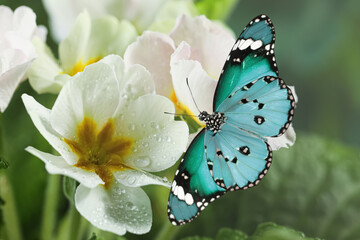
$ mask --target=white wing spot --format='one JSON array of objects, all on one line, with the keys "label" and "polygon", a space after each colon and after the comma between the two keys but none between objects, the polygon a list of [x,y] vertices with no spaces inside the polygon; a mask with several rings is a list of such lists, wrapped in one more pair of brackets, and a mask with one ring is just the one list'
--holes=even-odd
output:
[{"label": "white wing spot", "polygon": [[191,194],[189,193],[188,192],[185,196],[185,201],[187,205],[192,205],[194,202],[194,200]]},{"label": "white wing spot", "polygon": [[234,45],[232,50],[234,51],[235,50],[238,48],[240,41],[238,40]]},{"label": "white wing spot", "polygon": [[252,46],[250,46],[252,50],[255,50],[261,47],[263,43],[261,40],[259,40],[255,41],[255,42],[250,45]]},{"label": "white wing spot", "polygon": [[177,195],[180,200],[184,200],[185,199],[185,195],[183,187],[179,186],[178,187]]},{"label": "white wing spot", "polygon": [[254,41],[252,39],[249,39],[245,40],[243,44],[240,45],[239,43],[239,49],[242,50],[243,50],[249,47]]}]

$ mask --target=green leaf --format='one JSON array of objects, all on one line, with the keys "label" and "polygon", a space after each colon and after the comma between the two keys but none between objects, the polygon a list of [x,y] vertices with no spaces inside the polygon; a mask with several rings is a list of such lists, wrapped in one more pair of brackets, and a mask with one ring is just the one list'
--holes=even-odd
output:
[{"label": "green leaf", "polygon": [[95,233],[92,233],[91,237],[87,240],[101,240],[99,239],[98,239]]},{"label": "green leaf", "polygon": [[[263,223],[258,225],[255,231],[251,237],[247,235],[241,231],[228,228],[223,228],[219,230],[214,240],[321,240],[318,238],[308,238],[301,232],[296,231],[290,228],[278,225],[274,223]],[[212,240],[212,238],[202,237],[197,236],[184,238],[181,240]]]},{"label": "green leaf", "polygon": [[[0,195],[0,229],[2,229],[3,224],[4,226],[3,212],[2,207],[5,203],[5,202],[1,197]],[[1,235],[1,230],[0,232],[0,237]]]},{"label": "green leaf", "polygon": [[192,237],[183,238],[180,240],[213,240],[211,238],[203,237],[196,236]]},{"label": "green leaf", "polygon": [[288,239],[295,240],[319,240],[319,238],[308,238],[302,233],[286,227],[277,225],[274,223],[263,223],[258,226],[253,236],[243,239],[252,240],[290,240]]},{"label": "green leaf", "polygon": [[221,229],[220,229],[216,236],[215,240],[245,240],[249,237],[244,233],[242,232],[237,230],[233,230],[229,228],[223,228]]},{"label": "green leaf", "polygon": [[0,158],[0,169],[7,169],[9,167],[9,163],[1,157]]},{"label": "green leaf", "polygon": [[75,204],[74,200],[75,194],[76,189],[78,185],[77,181],[69,177],[65,176],[63,178],[63,191],[66,198],[73,204]]},{"label": "green leaf", "polygon": [[206,15],[209,19],[213,19],[224,20],[229,16],[231,12],[234,8],[238,1],[239,0],[196,0],[195,4],[200,14],[202,14]]}]

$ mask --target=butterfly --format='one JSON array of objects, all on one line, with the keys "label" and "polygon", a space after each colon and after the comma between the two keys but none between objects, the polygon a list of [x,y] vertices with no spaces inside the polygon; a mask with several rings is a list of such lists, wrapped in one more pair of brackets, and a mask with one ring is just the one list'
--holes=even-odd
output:
[{"label": "butterfly", "polygon": [[174,225],[182,225],[193,220],[212,202],[227,192],[250,188],[258,184],[268,171],[272,161],[272,150],[267,141],[267,137],[277,137],[285,133],[293,119],[295,104],[295,99],[291,90],[279,76],[274,54],[275,32],[274,27],[269,17],[265,15],[259,15],[246,26],[234,44],[225,63],[216,88],[213,103],[214,113],[200,112],[198,118],[207,124],[192,142],[181,161],[171,186],[168,204],[168,215],[170,222]]}]

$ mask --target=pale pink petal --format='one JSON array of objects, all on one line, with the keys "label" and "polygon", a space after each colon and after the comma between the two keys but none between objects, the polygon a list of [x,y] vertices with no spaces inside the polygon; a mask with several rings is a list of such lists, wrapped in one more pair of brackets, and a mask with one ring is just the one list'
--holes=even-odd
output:
[{"label": "pale pink petal", "polygon": [[136,41],[129,46],[125,53],[124,57],[124,61],[128,64],[139,64],[144,66],[152,75],[155,83],[156,89],[156,93],[164,96],[169,97],[171,93],[172,89],[171,79],[170,72],[170,59],[171,55],[174,51],[175,47],[173,42],[171,38],[167,35],[161,33],[151,32],[144,32],[142,36],[138,37]]},{"label": "pale pink petal", "polygon": [[224,28],[217,24],[209,20],[205,16],[201,16],[192,18],[186,15],[183,15],[178,18],[176,25],[171,33],[169,34],[173,39],[176,45],[179,45],[183,41],[187,42],[191,47],[191,59],[199,61],[207,73],[213,78],[217,80],[219,77],[221,70],[230,51],[235,41],[234,37]]},{"label": "pale pink petal", "polygon": [[[171,63],[171,73],[173,81],[174,90],[177,97],[178,102],[186,106],[193,114],[197,115],[199,112],[196,106],[197,105],[200,111],[205,111],[212,113],[213,111],[212,106],[213,98],[217,82],[206,73],[198,61],[190,60],[186,60],[192,50],[188,44],[183,41],[176,50],[172,56]],[[188,79],[189,86],[188,86],[185,79]],[[191,97],[190,89],[192,93]]]}]

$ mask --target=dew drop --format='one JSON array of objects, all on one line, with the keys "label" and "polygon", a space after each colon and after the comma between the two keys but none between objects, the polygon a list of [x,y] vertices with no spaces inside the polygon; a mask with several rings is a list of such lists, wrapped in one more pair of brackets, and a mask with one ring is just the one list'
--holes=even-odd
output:
[{"label": "dew drop", "polygon": [[159,124],[155,123],[156,122],[152,122],[151,121],[150,126],[155,129],[159,129],[160,128]]},{"label": "dew drop", "polygon": [[135,124],[130,124],[130,130],[133,131],[134,131],[136,127],[135,128]]},{"label": "dew drop", "polygon": [[132,210],[136,209],[136,205],[135,207],[134,204],[132,202],[128,202],[125,204],[126,208],[127,208],[131,210]]},{"label": "dew drop", "polygon": [[167,142],[171,142],[172,138],[171,140],[171,137],[168,136],[166,139]]},{"label": "dew drop", "polygon": [[127,182],[131,185],[135,183],[136,181],[135,177],[131,176],[130,175],[127,179]]},{"label": "dew drop", "polygon": [[147,157],[141,157],[143,158],[139,158],[135,160],[135,162],[136,166],[140,167],[143,168],[141,167],[146,167],[150,165],[150,159]]}]

